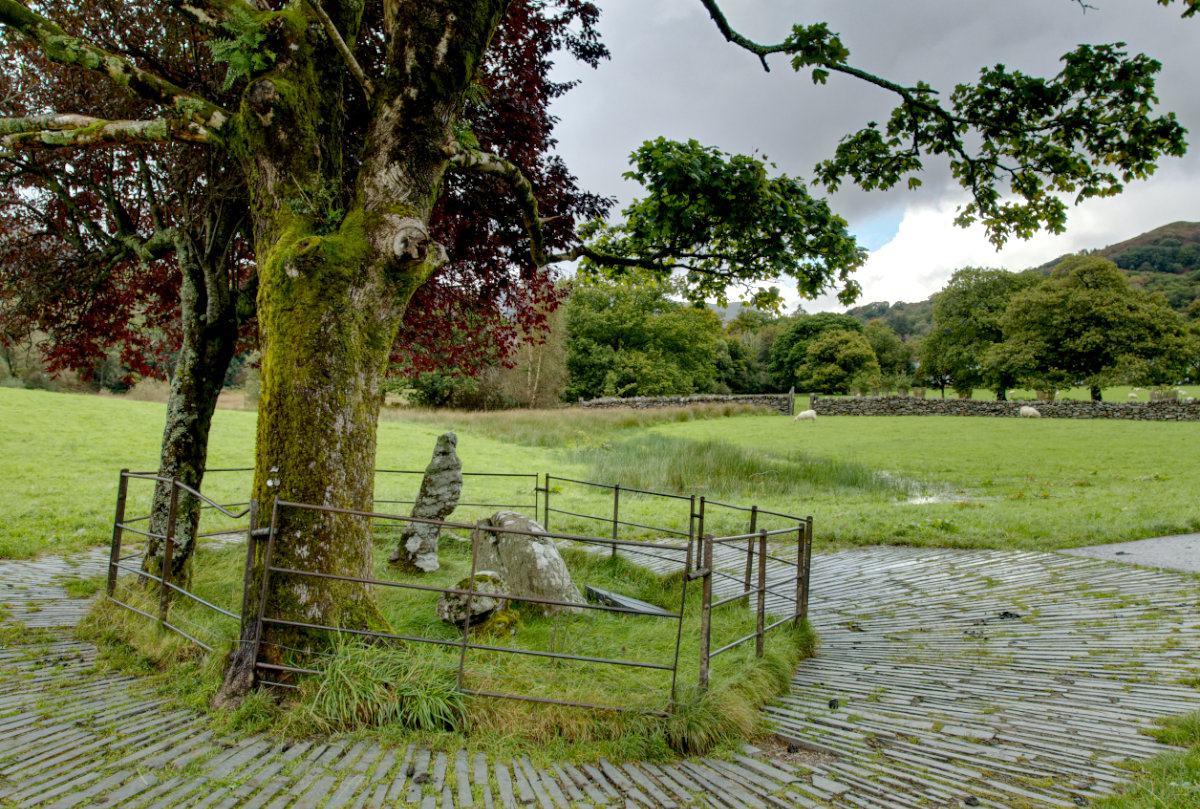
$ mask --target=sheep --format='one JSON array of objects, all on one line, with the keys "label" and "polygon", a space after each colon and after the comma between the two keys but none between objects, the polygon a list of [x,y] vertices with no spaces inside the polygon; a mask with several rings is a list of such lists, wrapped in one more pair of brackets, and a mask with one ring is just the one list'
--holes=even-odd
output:
[{"label": "sheep", "polygon": [[802,420],[815,422],[817,419],[817,414],[815,410],[810,409],[797,413],[793,420],[794,423]]},{"label": "sheep", "polygon": [[1019,411],[1019,418],[1041,418],[1041,414],[1035,407],[1029,406],[1022,406]]},{"label": "sheep", "polygon": [[1139,398],[1137,393],[1133,391],[1132,391],[1128,394],[1128,398],[1132,400],[1136,400]]}]

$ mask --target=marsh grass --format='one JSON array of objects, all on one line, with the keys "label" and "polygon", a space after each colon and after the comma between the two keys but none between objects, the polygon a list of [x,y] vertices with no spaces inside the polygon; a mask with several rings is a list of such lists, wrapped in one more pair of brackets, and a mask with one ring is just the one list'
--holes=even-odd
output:
[{"label": "marsh grass", "polygon": [[[786,689],[787,677],[801,657],[813,653],[814,638],[807,628],[780,627],[768,636],[766,657],[756,660],[751,643],[713,659],[712,687],[706,696],[694,691],[699,660],[699,591],[693,586],[684,615],[677,709],[668,717],[465,695],[455,689],[461,647],[403,642],[366,643],[348,636],[331,636],[330,652],[314,656],[285,652],[286,662],[323,671],[320,676],[300,677],[278,705],[255,697],[219,720],[223,729],[244,733],[268,731],[288,736],[371,731],[396,744],[415,741],[448,751],[466,745],[500,753],[537,752],[538,758],[582,760],[598,756],[668,758],[681,751],[699,753],[731,747],[757,733],[761,704]],[[179,597],[173,602],[169,620],[217,649],[209,655],[176,634],[160,630],[156,623],[100,599],[83,632],[102,646],[105,664],[154,678],[164,692],[195,709],[205,709],[220,682],[222,660],[238,628],[231,620]],[[464,666],[465,688],[536,698],[654,710],[668,708],[670,672],[469,649]],[[581,656],[671,664],[679,624],[674,620],[587,610],[544,617],[534,605],[517,605],[517,631],[473,630],[472,642],[516,650],[555,651]],[[670,610],[678,610],[684,580],[678,575],[661,577],[624,559],[577,548],[562,549],[579,589],[590,584],[631,595]],[[457,643],[462,632],[435,617],[436,593],[379,586],[379,606],[396,634]],[[192,588],[208,600],[228,607],[240,593],[241,547],[216,545],[199,550]],[[446,537],[442,543],[440,571],[417,579],[424,586],[454,587],[470,572],[470,543]],[[736,637],[752,631],[754,615],[736,603],[714,610],[713,637]],[[132,575],[121,586],[118,597],[154,614],[158,588],[141,589]],[[414,581],[384,564],[390,543],[386,539],[377,546],[377,570],[381,580]]]},{"label": "marsh grass", "polygon": [[731,404],[705,404],[685,407],[652,409],[596,409],[564,408],[552,410],[515,410],[484,412],[384,408],[381,419],[462,431],[524,446],[552,448],[594,444],[612,433],[641,429],[661,424],[713,420],[745,415],[761,415],[772,412],[765,408]]},{"label": "marsh grass", "polygon": [[901,481],[883,476],[863,464],[810,455],[797,451],[778,454],[756,447],[739,446],[719,439],[688,440],[658,433],[651,433],[617,443],[577,450],[575,459],[588,464],[591,479],[647,490],[671,493],[698,493],[713,497],[736,498],[774,498],[805,497],[821,491],[847,490],[893,497],[907,493],[908,487]]}]

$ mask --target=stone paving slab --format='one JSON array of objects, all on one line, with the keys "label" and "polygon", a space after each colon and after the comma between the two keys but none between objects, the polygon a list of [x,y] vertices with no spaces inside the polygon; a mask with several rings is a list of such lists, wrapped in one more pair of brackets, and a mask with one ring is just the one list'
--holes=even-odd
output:
[{"label": "stone paving slab", "polygon": [[[1200,581],[1196,577],[1060,554],[869,547],[814,557],[811,612],[822,642],[819,657],[801,664],[786,695],[763,711],[784,742],[805,753],[770,755],[753,747],[732,760],[692,759],[672,764],[602,761],[537,769],[527,757],[492,761],[480,753],[385,749],[368,742],[278,744],[268,739],[216,740],[201,716],[164,709],[130,677],[92,674],[95,649],[69,636],[88,604],[65,596],[60,578],[100,573],[106,560],[99,551],[77,560],[0,561],[0,597],[14,622],[52,634],[34,643],[0,649],[0,806],[261,807],[276,809],[395,806],[566,809],[570,807],[844,807],[858,809],[978,806],[1075,807],[1119,788],[1127,772],[1118,766],[1126,757],[1144,758],[1166,749],[1142,732],[1157,718],[1194,709],[1200,677]],[[768,608],[787,615],[794,606],[786,593],[771,593]],[[716,564],[736,573],[740,560],[718,554]],[[716,592],[731,595],[734,581],[717,578]],[[791,572],[773,562],[769,572],[782,579]],[[671,563],[642,556],[651,566]]]}]

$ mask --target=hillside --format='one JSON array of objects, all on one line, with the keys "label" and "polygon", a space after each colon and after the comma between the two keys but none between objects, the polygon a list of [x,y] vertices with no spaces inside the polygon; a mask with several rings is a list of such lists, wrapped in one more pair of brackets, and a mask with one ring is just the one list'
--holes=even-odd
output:
[{"label": "hillside", "polygon": [[[1165,225],[1127,240],[1102,248],[1086,251],[1109,259],[1128,274],[1134,285],[1164,294],[1174,309],[1185,313],[1200,297],[1200,222],[1181,222]],[[912,303],[875,302],[848,309],[847,313],[865,323],[876,318],[884,320],[900,335],[921,336],[932,328],[932,299]],[[1060,257],[1031,269],[1046,274],[1067,256]]]}]

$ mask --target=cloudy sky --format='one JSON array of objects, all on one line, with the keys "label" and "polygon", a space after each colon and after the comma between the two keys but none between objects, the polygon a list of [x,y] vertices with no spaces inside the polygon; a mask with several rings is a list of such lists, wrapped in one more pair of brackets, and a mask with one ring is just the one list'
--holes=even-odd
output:
[{"label": "cloudy sky", "polygon": [[[1186,158],[1165,160],[1151,181],[1130,185],[1123,195],[1074,207],[1065,234],[1012,242],[998,254],[979,229],[956,229],[951,222],[964,197],[942,165],[929,161],[920,191],[840,191],[831,201],[872,256],[857,276],[864,289],[860,302],[922,300],[941,287],[956,268],[971,265],[1024,269],[1069,252],[1109,245],[1171,221],[1200,219],[1200,18],[1180,20],[1181,3],[1162,8],[1153,0],[1093,0],[1086,13],[1072,0],[726,0],[721,4],[734,28],[757,42],[781,42],[793,24],[827,21],[851,52],[850,64],[906,85],[923,80],[947,92],[958,82],[974,81],[980,68],[999,63],[1028,74],[1051,76],[1059,70],[1059,58],[1080,43],[1126,42],[1130,51],[1146,53],[1164,63],[1158,86],[1161,111],[1173,110],[1191,133],[1192,151]],[[630,152],[648,138],[694,139],[729,152],[763,152],[789,175],[808,179],[816,162],[831,155],[839,139],[872,120],[885,121],[897,99],[851,78],[832,75],[825,87],[813,86],[808,74],[794,73],[784,57],[775,57],[767,74],[754,56],[724,42],[699,0],[599,0],[603,11],[600,27],[613,58],[595,71],[562,61],[557,76],[582,78],[582,84],[557,103],[559,149],[585,188],[628,202],[640,189],[622,178]],[[831,297],[803,304],[808,311],[843,308]]]}]

